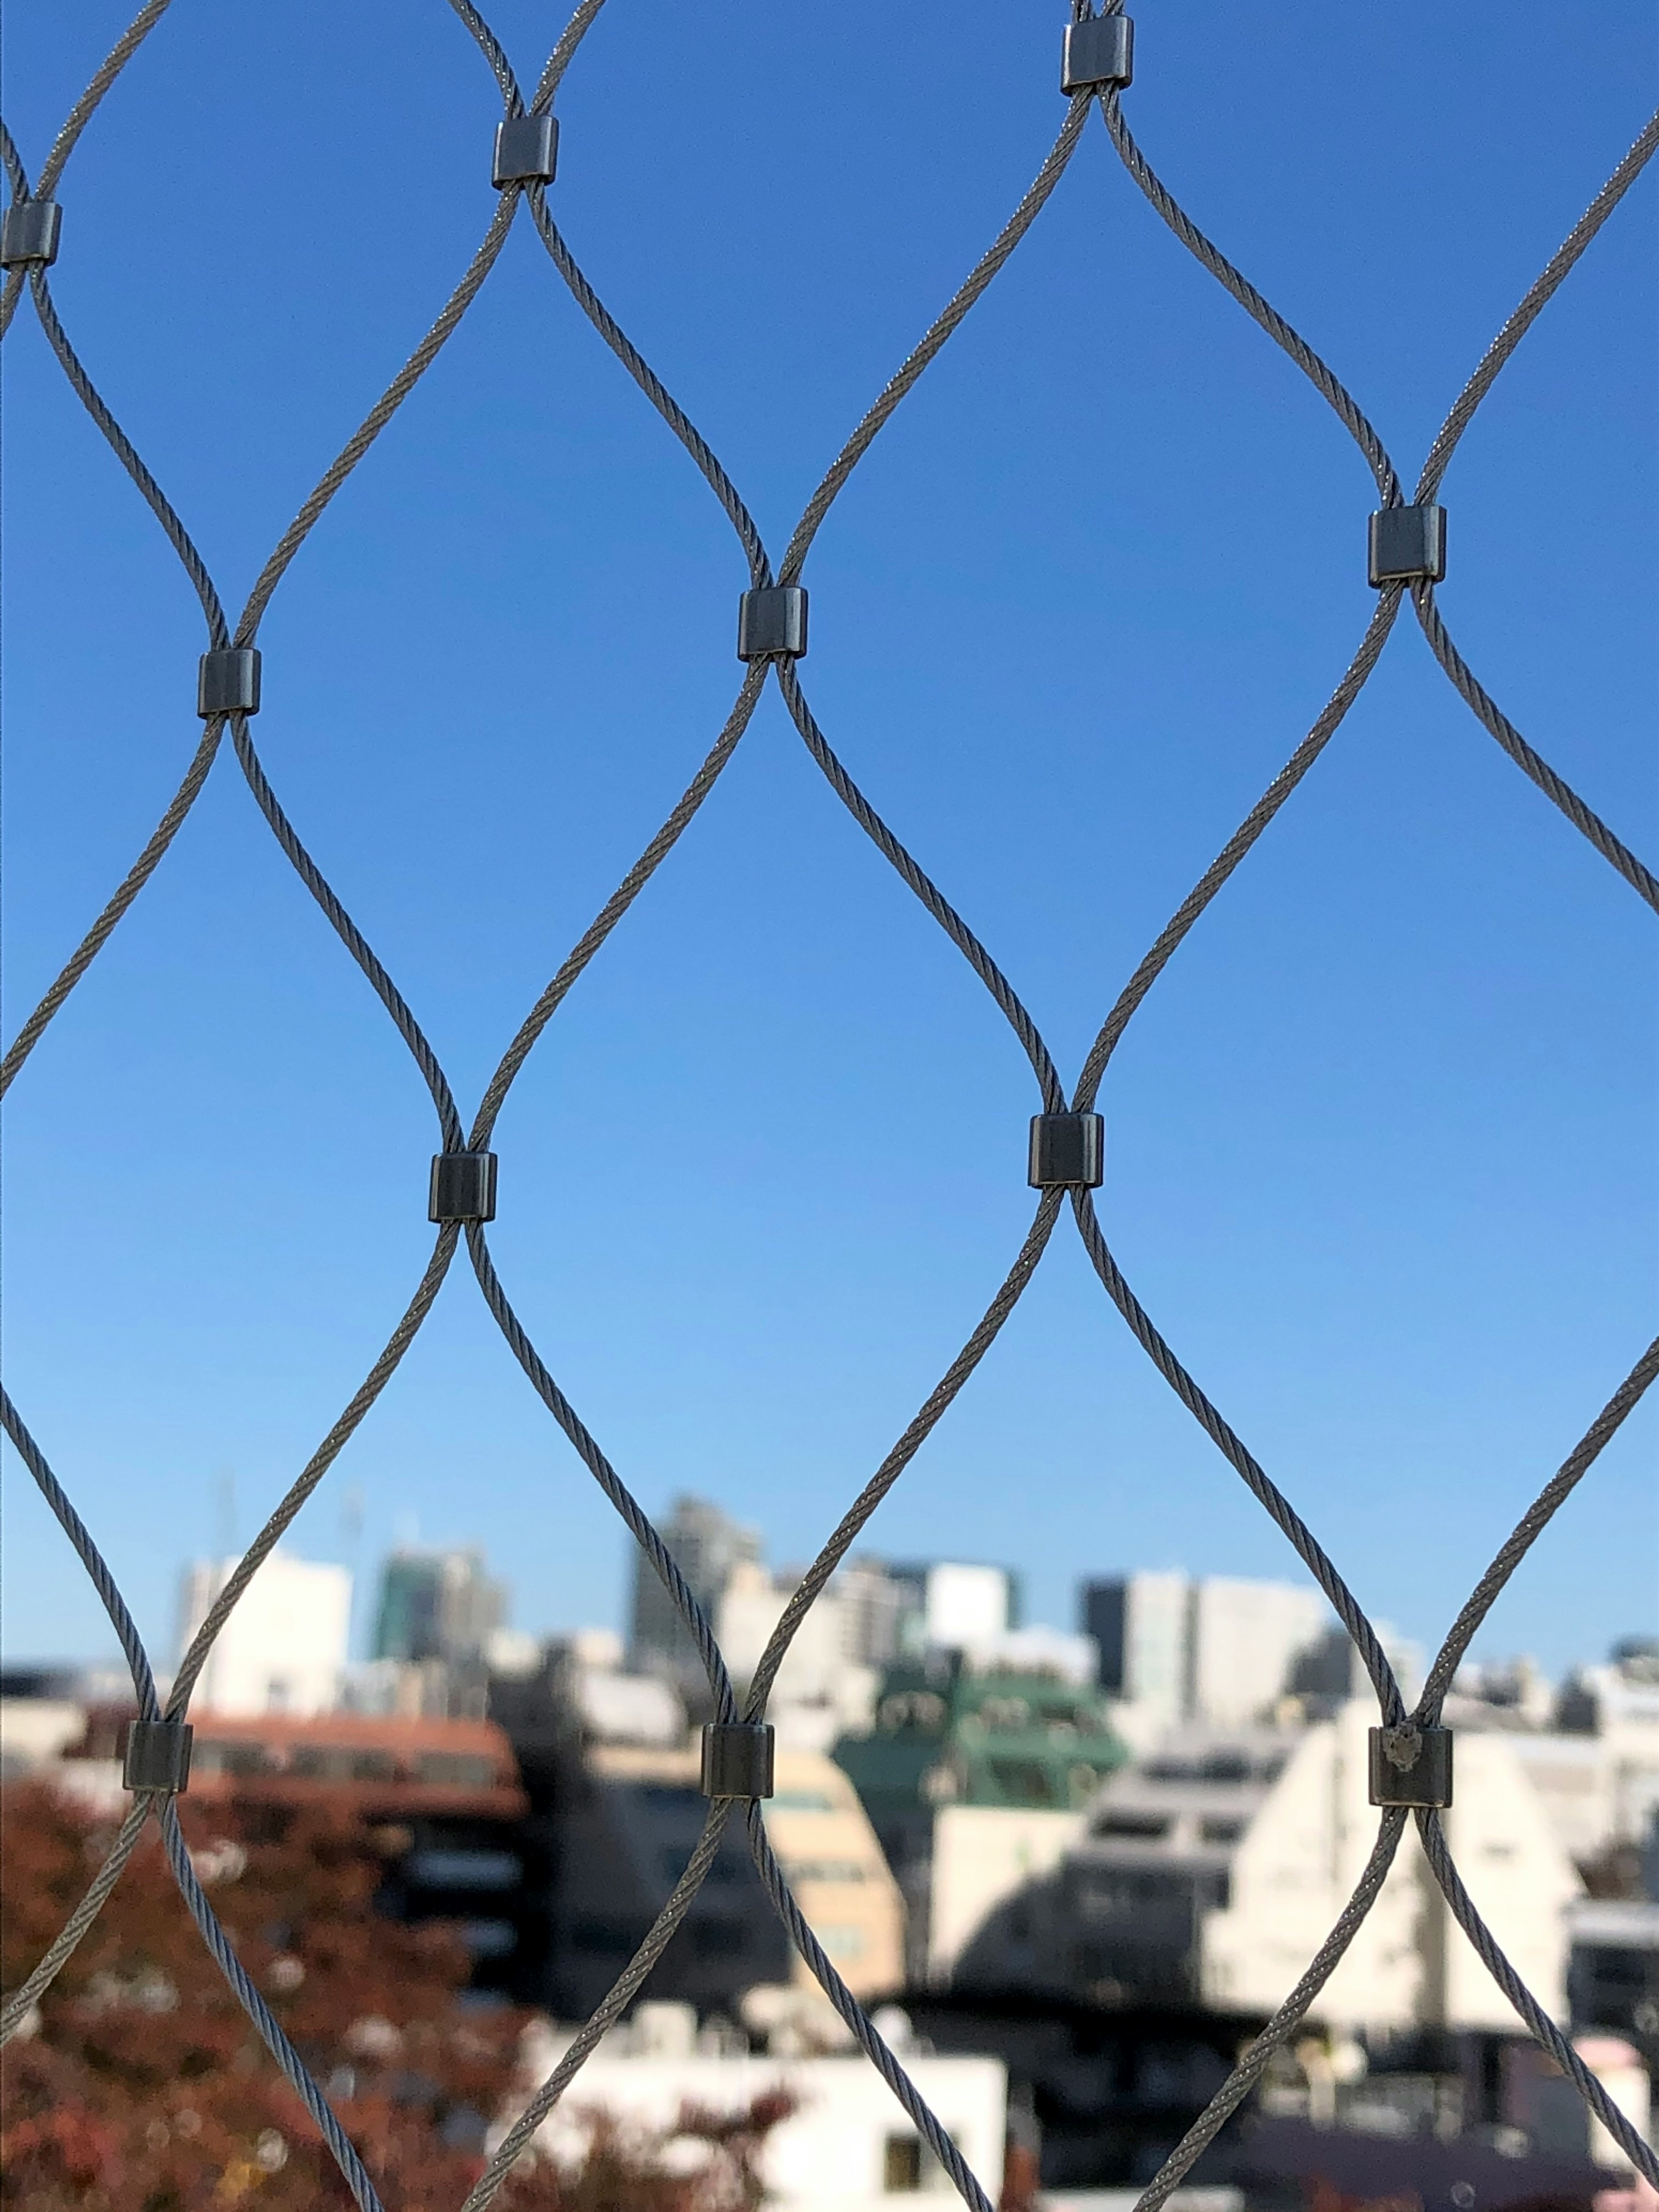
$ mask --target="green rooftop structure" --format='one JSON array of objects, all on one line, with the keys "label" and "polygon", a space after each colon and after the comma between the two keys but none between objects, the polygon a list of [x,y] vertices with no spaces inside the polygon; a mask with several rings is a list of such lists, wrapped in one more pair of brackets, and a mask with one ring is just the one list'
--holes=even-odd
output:
[{"label": "green rooftop structure", "polygon": [[990,1662],[957,1650],[935,1649],[923,1656],[902,1659],[885,1672],[871,1733],[841,1737],[832,1754],[855,1787],[906,1902],[906,1978],[912,1987],[948,1978],[951,1966],[939,1956],[943,1872],[935,1861],[939,1836],[948,1828],[972,1861],[988,1846],[1010,1861],[1006,1880],[993,1881],[982,1900],[988,1908],[1014,1882],[1032,1844],[1071,1834],[1102,1783],[1131,1755],[1113,1729],[1098,1690],[1063,1669]]},{"label": "green rooftop structure", "polygon": [[1065,1812],[1082,1809],[1108,1775],[1128,1759],[1127,1750],[1111,1728],[1105,1703],[1094,1690],[1044,1672],[975,1671],[958,1651],[897,1663],[885,1674],[871,1735],[842,1737],[832,1754],[853,1782],[875,1824],[951,1804]]}]

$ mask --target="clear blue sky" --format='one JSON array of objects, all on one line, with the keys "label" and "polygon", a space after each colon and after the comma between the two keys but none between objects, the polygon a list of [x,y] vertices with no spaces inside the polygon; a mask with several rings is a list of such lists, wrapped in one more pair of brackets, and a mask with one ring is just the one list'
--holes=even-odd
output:
[{"label": "clear blue sky", "polygon": [[[1351,720],[1134,1020],[1108,1078],[1107,1234],[1152,1314],[1376,1611],[1428,1643],[1655,1328],[1654,917],[1506,761],[1450,690],[1407,616]],[[1364,466],[1314,392],[1152,217],[1096,121],[1035,232],[860,468],[813,550],[808,696],[853,771],[1022,989],[1066,1073],[1161,923],[1308,727],[1367,620]],[[690,1486],[765,1524],[777,1559],[811,1551],[963,1340],[1024,1235],[1030,1070],[981,988],[833,799],[771,693],[707,810],[552,1024],[501,1118],[497,1263],[550,1365],[649,1508]],[[571,301],[524,217],[468,320],[295,562],[266,619],[260,746],[280,795],[432,1036],[468,1114],[506,1038],[702,757],[736,690],[737,543],[701,480]],[[224,1470],[234,1470],[244,1541],[356,1389],[422,1271],[432,1112],[413,1063],[260,822],[227,749],[175,850],[12,1091],[7,1147],[9,1382],[166,1657],[178,1565],[216,1543]],[[730,466],[776,554],[827,459],[1018,200],[1061,122],[1053,0],[933,9],[611,0],[565,80],[556,216],[592,278]],[[273,541],[458,277],[489,217],[493,81],[442,4],[178,1],[91,125],[67,173],[55,294],[72,338],[238,605]],[[1408,478],[1470,366],[1644,122],[1659,83],[1651,9],[1622,0],[1563,20],[1534,0],[1366,9],[1143,4],[1130,122],[1179,197],[1353,386]],[[1654,173],[1640,182],[1498,383],[1447,478],[1451,631],[1524,732],[1639,852],[1656,854]],[[22,310],[8,350],[7,1030],[14,1030],[143,842],[193,747],[200,617],[183,574]],[[1270,1576],[1291,1555],[1129,1339],[1063,1221],[1032,1291],[870,1532],[872,1548],[1009,1560],[1036,1615],[1069,1623],[1074,1577],[1140,1564]],[[301,1554],[342,1557],[343,1492],[362,1488],[368,1564],[411,1514],[427,1539],[482,1541],[532,1630],[619,1615],[628,1540],[516,1369],[460,1264],[413,1352],[294,1534]],[[1658,1407],[1633,1419],[1512,1586],[1484,1643],[1563,1664],[1659,1617]],[[8,1644],[19,1656],[106,1649],[95,1599],[12,1456],[5,1469]],[[9,114],[32,171],[124,13],[14,0]],[[503,0],[492,20],[532,82],[559,20]]]}]

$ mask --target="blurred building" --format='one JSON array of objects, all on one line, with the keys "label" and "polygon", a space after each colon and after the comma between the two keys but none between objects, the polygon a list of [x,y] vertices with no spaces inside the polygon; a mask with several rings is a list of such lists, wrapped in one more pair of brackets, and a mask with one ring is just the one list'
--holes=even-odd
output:
[{"label": "blurred building", "polygon": [[1594,1738],[1601,1746],[1607,1770],[1613,1840],[1626,1844],[1638,1844],[1659,1806],[1659,1638],[1627,1638],[1614,1645],[1607,1664],[1576,1668],[1564,1686],[1557,1705],[1556,1725],[1563,1732]]},{"label": "blurred building", "polygon": [[1104,1778],[1127,1756],[1085,1671],[1080,1680],[1075,1638],[1056,1638],[1071,1664],[1039,1664],[1031,1650],[1018,1669],[1003,1664],[1002,1653],[1036,1632],[1014,1631],[984,1639],[981,1659],[958,1648],[897,1664],[884,1675],[872,1729],[838,1741],[834,1756],[854,1785],[904,1896],[908,1923],[908,1972],[917,1984],[949,1979],[968,1935],[1005,1895],[1052,1864],[1081,1826],[1082,1812]]},{"label": "blurred building", "polygon": [[477,1661],[483,1656],[493,1636],[504,1626],[507,1608],[507,1588],[488,1574],[483,1553],[477,1547],[428,1550],[402,1546],[392,1552],[383,1566],[371,1655],[376,1660],[408,1662]]},{"label": "blurred building", "polygon": [[[600,2002],[647,1934],[690,1862],[709,1814],[709,1800],[701,1792],[697,1749],[590,1742],[568,1780],[556,1814],[558,1871],[553,1904],[553,1966],[548,2000],[559,2017],[585,2018]],[[774,1796],[763,1806],[768,1834],[820,1942],[855,1995],[891,1994],[902,1980],[902,1911],[898,1893],[853,1788],[823,1753],[779,1750]],[[806,1975],[752,1862],[740,1812],[731,1820],[705,1880],[651,1977],[651,1993],[735,2019],[744,1992],[757,1984],[787,1984]]]},{"label": "blurred building", "polygon": [[[690,1592],[712,1622],[729,1579],[738,1566],[761,1561],[763,1540],[757,1529],[736,1522],[716,1506],[691,1494],[678,1496],[659,1531]],[[673,1600],[647,1556],[635,1548],[628,1659],[635,1671],[662,1675],[699,1710],[707,1705],[710,1696],[706,1672],[694,1641]]]},{"label": "blurred building", "polygon": [[1292,1689],[1297,1668],[1324,1639],[1329,1607],[1314,1586],[1212,1577],[1194,1581],[1178,1572],[1138,1573],[1085,1583],[1080,1592],[1080,1626],[1099,1647],[1101,1688],[1125,1708],[1121,1723],[1144,1746],[1176,1721],[1194,1720],[1221,1729],[1244,1725],[1269,1717],[1277,1701]]},{"label": "blurred building", "polygon": [[[1372,1699],[1376,1693],[1360,1652],[1346,1629],[1332,1620],[1316,1641],[1302,1649],[1291,1661],[1282,1698],[1268,1709],[1270,1717],[1288,1725],[1331,1717],[1352,1698]],[[1377,1642],[1394,1672],[1407,1708],[1414,1705],[1422,1688],[1423,1664],[1421,1648],[1403,1637],[1385,1620],[1374,1623]],[[1495,1705],[1482,1711],[1498,1711]]]},{"label": "blurred building", "polygon": [[1120,1577],[1087,1582],[1079,1591],[1082,1631],[1095,1640],[1099,1652],[1099,1686],[1109,1698],[1133,1706],[1165,1724],[1173,1723],[1185,1713],[1188,1693],[1189,1582],[1182,1573],[1143,1571]]},{"label": "blurred building", "polygon": [[[1357,1700],[1336,1717],[1295,1733],[1187,1730],[1110,1779],[1091,1809],[1086,1832],[1044,1893],[1025,1900],[1039,1930],[1040,1984],[1099,2002],[1173,2002],[1245,2013],[1271,2011],[1319,1948],[1358,1881],[1376,1836],[1377,1815],[1367,1801],[1367,1733],[1375,1710]],[[1449,1843],[1479,1910],[1547,2012],[1567,2017],[1568,1911],[1583,1887],[1508,1740],[1497,1731],[1460,1740],[1456,1802],[1444,1816]],[[1423,2028],[1511,2030],[1508,2002],[1455,1925],[1409,1828],[1376,1900],[1321,1996],[1316,2011],[1325,2023],[1370,2032]]]},{"label": "blurred building", "polygon": [[[278,1547],[262,1561],[216,1635],[198,1681],[192,1707],[228,1714],[322,1715],[334,1709],[346,1664],[351,1603],[351,1576],[343,1567],[302,1561]],[[240,1561],[194,1562],[185,1572],[180,1588],[179,1648],[182,1656]]]},{"label": "blurred building", "polygon": [[[533,2000],[544,1978],[548,1869],[510,1745],[501,1729],[480,1722],[282,1713],[233,1713],[194,1708],[189,1800],[207,1808],[230,1801],[272,1820],[319,1814],[349,1824],[368,1839],[385,1866],[376,1907],[400,1920],[453,1922],[471,1954],[473,1985]],[[130,1692],[123,1702],[89,1706],[82,1735],[49,1771],[54,1782],[87,1802],[117,1810],[131,1803],[121,1785],[121,1759],[135,1705]]]},{"label": "blurred building", "polygon": [[1638,1860],[1644,1895],[1615,1899],[1595,1898],[1574,1905],[1570,1916],[1571,1949],[1569,1986],[1573,2024],[1577,2030],[1609,2032],[1630,2039],[1653,2074],[1659,2076],[1659,1812],[1650,1816],[1648,1834]]},{"label": "blurred building", "polygon": [[897,1655],[917,1657],[928,1650],[951,1650],[992,1638],[1020,1624],[1020,1592],[1018,1577],[1008,1568],[946,1560],[893,1565],[886,1571],[898,1594]]},{"label": "blurred building", "polygon": [[[777,1729],[780,1744],[826,1752],[843,1731],[868,1725],[879,1678],[877,1670],[853,1656],[860,1620],[834,1579],[804,1613],[787,1648],[768,1703],[768,1716]],[[799,1584],[795,1576],[775,1576],[757,1563],[742,1562],[732,1571],[714,1612],[715,1633],[740,1698],[745,1693],[759,1662]]]},{"label": "blurred building", "polygon": [[[722,2047],[725,2039],[683,2003],[654,2002],[641,2005],[628,2025],[606,2037],[532,2140],[538,2154],[570,2170],[580,2161],[598,2112],[643,2129],[670,2130],[684,2107],[735,2116],[781,2089],[793,2108],[767,2138],[759,2172],[767,2204],[795,2212],[877,2212],[917,2194],[939,2203],[951,2186],[878,2073],[861,2052],[803,2053],[790,2046],[751,2054],[746,2047]],[[939,2118],[994,2200],[1002,2190],[1008,2094],[1005,2069],[994,2057],[940,2057],[911,2045],[903,2016],[890,2010],[882,2021],[922,2098]],[[537,2021],[526,2033],[522,2053],[526,2090],[551,2072],[570,2045],[571,2033]],[[510,2106],[498,2122],[490,2146],[504,2136],[516,2113]]]}]

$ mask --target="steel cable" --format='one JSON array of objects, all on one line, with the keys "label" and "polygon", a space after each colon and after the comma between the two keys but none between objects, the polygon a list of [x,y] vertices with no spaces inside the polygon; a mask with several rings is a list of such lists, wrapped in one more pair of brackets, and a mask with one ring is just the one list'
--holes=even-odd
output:
[{"label": "steel cable", "polygon": [[1258,2081],[1274,2052],[1282,2047],[1308,2013],[1372,1907],[1395,1856],[1407,1815],[1401,1808],[1383,1811],[1376,1841],[1358,1885],[1332,1930],[1299,1981],[1244,2052],[1235,2069],[1181,2140],[1138,2200],[1133,2212],[1157,2212]]},{"label": "steel cable", "polygon": [[[551,220],[542,182],[506,185],[481,246],[434,323],[304,502],[258,575],[234,635],[250,646],[277,583],[317,520],[457,326],[499,258],[522,196],[553,264],[588,319],[697,465],[737,533],[756,589],[774,580],[761,535],[730,475],[603,303]],[[0,2036],[15,2030],[97,1914],[156,1806],[174,1875],[210,1950],[319,2127],[363,2212],[379,2212],[372,2184],[327,2103],[236,1959],[191,1869],[172,1798],[138,1792],[109,1856],[58,1938],[0,2015]],[[1296,1548],[1362,1654],[1387,1724],[1405,1719],[1399,1687],[1370,1621],[1311,1532],[1177,1359],[1121,1276],[1083,1188],[1073,1207],[1090,1261],[1143,1348]],[[1355,658],[1303,744],[1182,903],[1120,994],[1084,1061],[1070,1110],[1090,1112],[1122,1030],[1182,940],[1310,768],[1375,667],[1398,612],[1403,586],[1385,588]],[[746,1691],[745,1717],[762,1717],[790,1640],[855,1538],[985,1355],[1047,1249],[1063,1194],[1045,1191],[1019,1255],[969,1340],[796,1586]],[[829,508],[873,440],[1028,231],[1075,152],[1093,94],[1073,94],[1060,135],[1013,215],[858,424],[808,502],[777,574],[792,586]],[[723,1655],[676,1560],[544,1364],[500,1285],[480,1221],[467,1237],[478,1288],[519,1364],[661,1578],[696,1644],[723,1722],[738,1712]],[[484,1148],[514,1079],[565,996],[702,805],[750,721],[766,677],[757,662],[691,784],[520,1025],[480,1102],[469,1147]],[[976,972],[1030,1058],[1045,1113],[1066,1111],[1064,1085],[1035,1023],[991,954],[864,797],[823,735],[787,657],[774,664],[792,720],[833,791]],[[1401,502],[1398,476],[1373,427],[1327,364],[1183,212],[1144,159],[1110,87],[1099,94],[1103,117],[1124,164],[1161,219],[1320,391],[1361,448],[1386,507]],[[170,1690],[166,1718],[181,1720],[213,1643],[249,1581],[374,1402],[437,1297],[459,1238],[455,1223],[443,1224],[422,1281],[375,1366],[216,1597]],[[1221,2128],[1315,2000],[1376,1896],[1403,1830],[1404,1813],[1387,1812],[1361,1883],[1304,1975],[1140,2200],[1153,2212]],[[432,1093],[446,1152],[469,1148],[447,1076],[409,1006],[279,805],[240,713],[232,718],[233,743],[252,793],[276,841],[397,1025]],[[712,1865],[732,1801],[715,1800],[697,1847],[640,1951],[503,2139],[465,2209],[481,2212],[585,2059],[643,1985]],[[1413,1720],[1433,1726],[1460,1656],[1518,1562],[1659,1372],[1659,1343],[1650,1348],[1508,1539],[1447,1636]],[[828,1960],[784,1881],[752,1800],[747,1815],[750,1849],[775,1908],[811,1971],[965,2201],[989,2212],[981,2186]],[[1659,116],[1650,123],[1482,357],[1429,451],[1416,499],[1431,499],[1460,437],[1522,338],[1659,143]],[[0,316],[4,329],[27,278],[44,331],[68,379],[171,541],[201,600],[213,647],[228,638],[218,596],[189,535],[78,362],[38,262],[8,271]],[[1414,608],[1442,667],[1498,743],[1651,905],[1655,878],[1520,736],[1469,672],[1444,629],[1430,586],[1413,587]],[[206,781],[225,725],[215,716],[155,832],[0,1065],[3,1090],[154,872]],[[1419,1815],[1425,1853],[1455,1916],[1516,2011],[1644,2172],[1659,2172],[1509,1964],[1463,1890],[1434,1814]],[[145,1717],[158,1711],[149,1662],[108,1566],[7,1397],[3,1422],[116,1623]],[[34,196],[51,199],[81,131],[169,1],[150,0],[111,51],[58,135]],[[494,75],[508,119],[526,112],[512,63],[472,0],[450,0]],[[530,108],[544,113],[603,0],[580,0],[540,76]],[[14,204],[30,198],[27,173],[9,132],[0,144]]]},{"label": "steel cable", "polygon": [[576,2036],[551,2073],[513,2124],[463,2206],[462,2212],[483,2212],[520,2156],[528,2150],[537,2130],[602,2038],[633,2000],[685,1916],[714,1861],[737,1801],[711,1800],[702,1831],[686,1866],[648,1933],[616,1984]]},{"label": "steel cable", "polygon": [[864,2008],[848,1990],[798,1906],[766,1835],[760,1802],[751,1800],[746,1818],[751,1853],[773,1904],[800,1954],[844,2023],[908,2117],[964,2202],[978,2212],[994,2212],[989,2199],[953,2141],[920,2094]]},{"label": "steel cable", "polygon": [[1443,1824],[1437,1812],[1423,1808],[1415,1814],[1425,1855],[1457,1922],[1486,1967],[1534,2039],[1573,2082],[1585,2103],[1618,2142],[1633,2165],[1654,2188],[1659,2189],[1659,2154],[1647,2143],[1529,1990],[1494,1939],[1467,1892],[1446,1845]]}]

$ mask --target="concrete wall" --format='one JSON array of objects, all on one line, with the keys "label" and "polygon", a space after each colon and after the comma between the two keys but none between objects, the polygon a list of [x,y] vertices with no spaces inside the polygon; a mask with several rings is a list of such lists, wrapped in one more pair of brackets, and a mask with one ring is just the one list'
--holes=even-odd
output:
[{"label": "concrete wall", "polygon": [[[952,1806],[941,1808],[934,1818],[927,1966],[927,1980],[936,1987],[948,1984],[969,1947],[984,1932],[1000,1906],[1051,1873],[1083,1831],[1086,1815],[1078,1813]],[[979,1980],[1000,1978],[991,1958],[975,1961]],[[1018,1957],[1011,1955],[1006,1972],[1010,1985],[1023,1980]],[[1018,1954],[1020,1938],[1014,1931],[1010,1948]]]}]

